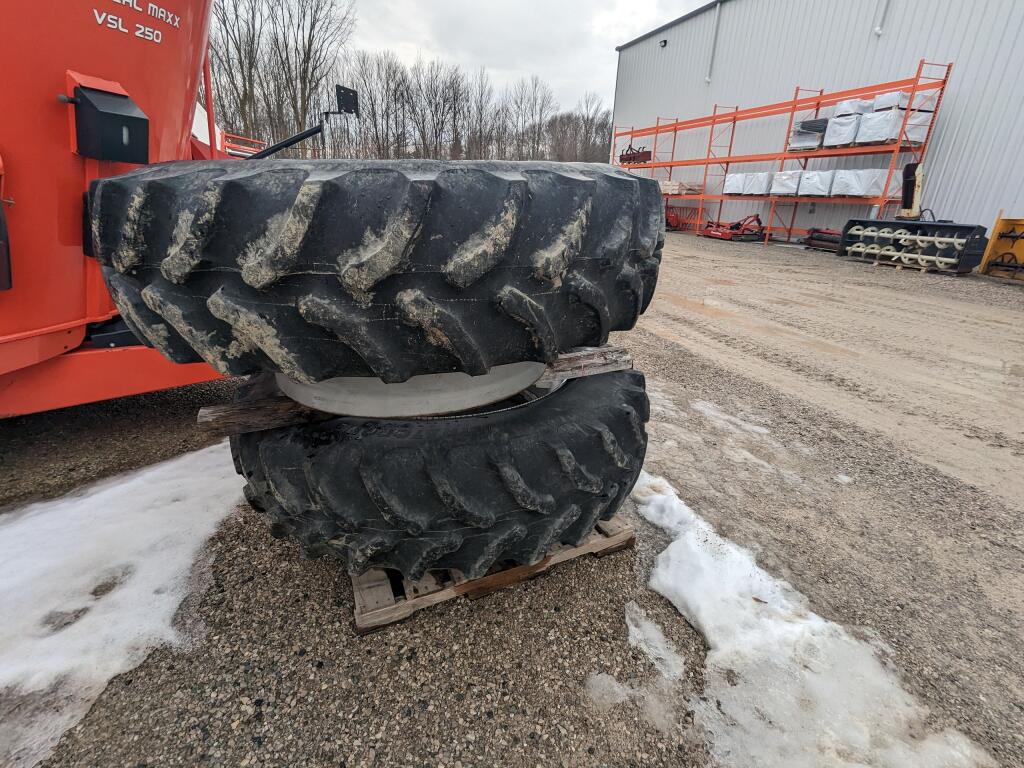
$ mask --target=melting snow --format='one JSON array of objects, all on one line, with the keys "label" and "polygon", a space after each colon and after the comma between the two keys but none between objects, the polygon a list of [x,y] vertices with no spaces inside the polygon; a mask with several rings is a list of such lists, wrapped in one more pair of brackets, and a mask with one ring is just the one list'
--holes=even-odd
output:
[{"label": "melting snow", "polygon": [[730,432],[737,433],[744,433],[755,436],[766,437],[769,433],[769,429],[763,426],[750,423],[742,419],[722,411],[718,406],[713,403],[705,401],[696,401],[691,404],[692,408],[703,415],[716,426]]},{"label": "melting snow", "polygon": [[684,673],[684,661],[658,625],[648,617],[635,602],[630,601],[625,608],[625,615],[629,633],[629,643],[645,654],[659,672],[658,678],[650,684],[634,687],[620,683],[614,676],[604,673],[590,674],[585,682],[585,689],[592,702],[601,709],[608,709],[629,700],[635,701],[645,719],[660,730],[668,732],[674,723],[674,708],[671,693],[673,685]]},{"label": "melting snow", "polygon": [[47,756],[66,729],[82,718],[111,678],[138,665],[156,645],[181,641],[171,621],[189,589],[193,562],[222,519],[241,501],[240,480],[235,474],[226,442],[91,487],[81,493],[34,505],[0,516],[0,606],[5,620],[0,624],[0,765],[29,766]]},{"label": "melting snow", "polygon": [[[667,549],[658,556],[650,582],[651,588],[668,598],[691,624],[703,634],[708,644],[705,697],[692,703],[696,722],[711,733],[713,755],[725,766],[759,766],[784,768],[863,767],[902,768],[911,766],[955,768],[993,765],[987,754],[954,729],[929,734],[923,724],[927,709],[902,688],[896,676],[879,661],[874,646],[852,638],[842,627],[810,612],[802,595],[758,567],[750,552],[723,538],[685,504],[667,482],[643,472],[633,494],[643,516],[675,537]],[[591,679],[588,684],[612,700],[622,692],[608,681]],[[721,422],[748,432],[729,417]],[[656,649],[658,640],[636,640]],[[638,634],[653,637],[651,631],[636,629]]]}]

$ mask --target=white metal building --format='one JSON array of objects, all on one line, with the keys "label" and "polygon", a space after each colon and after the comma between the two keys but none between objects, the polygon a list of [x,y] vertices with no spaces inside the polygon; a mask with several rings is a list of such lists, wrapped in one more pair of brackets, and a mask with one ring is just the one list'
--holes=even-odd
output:
[{"label": "white metal building", "polygon": [[[925,161],[923,204],[941,218],[990,227],[1000,208],[1009,216],[1024,216],[1024,123],[1020,85],[1024,69],[1024,3],[1019,0],[718,0],[620,46],[613,121],[618,130],[653,125],[658,118],[688,119],[710,114],[715,103],[746,108],[791,99],[796,86],[834,91],[913,77],[920,59],[954,64]],[[738,122],[733,154],[782,151],[788,117]],[[848,218],[869,216],[869,206],[829,206],[804,203],[799,206],[797,226],[840,226]],[[887,167],[889,155],[810,160],[809,168]],[[707,130],[679,133],[676,157],[704,157],[706,152]],[[729,221],[751,212],[767,210],[768,203],[740,200],[727,202],[721,216]],[[675,168],[673,179],[701,181],[702,167]],[[735,170],[776,170],[777,164],[749,164]],[[667,160],[668,139],[659,138],[658,156]],[[613,148],[616,157],[626,142]]]}]

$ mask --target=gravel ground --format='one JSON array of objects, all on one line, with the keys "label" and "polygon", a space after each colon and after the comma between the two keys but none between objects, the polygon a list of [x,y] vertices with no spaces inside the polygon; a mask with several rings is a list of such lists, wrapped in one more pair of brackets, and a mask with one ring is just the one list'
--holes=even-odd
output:
[{"label": "gravel ground", "polygon": [[211,441],[195,429],[196,412],[204,405],[230,401],[234,390],[234,382],[220,381],[4,420],[0,429],[0,510],[12,504],[53,497],[95,480],[151,464],[208,445]]},{"label": "gravel ground", "polygon": [[[808,595],[814,610],[864,636],[884,638],[906,683],[932,710],[932,725],[961,728],[1005,765],[1024,766],[1022,662],[1021,495],[1011,489],[1022,474],[1021,423],[992,405],[1020,392],[1020,345],[1008,336],[1024,319],[1020,287],[844,264],[829,256],[788,249],[720,243],[670,235],[658,296],[637,330],[614,340],[629,347],[649,380],[654,402],[648,470],[666,477],[722,534],[754,550],[763,566]],[[81,724],[65,735],[48,765],[709,765],[706,741],[691,725],[684,701],[702,693],[703,640],[644,584],[665,539],[627,507],[623,514],[638,526],[638,549],[560,566],[544,577],[477,601],[453,600],[373,635],[358,639],[350,628],[352,589],[332,562],[301,560],[292,544],[271,539],[257,514],[242,507],[210,543],[210,587],[181,611],[192,638],[186,648],[156,650],[137,670],[114,679]],[[4,461],[0,484],[5,501],[55,494],[90,477],[122,471],[202,444],[190,427],[198,402],[225,397],[224,390],[198,389],[20,419],[0,435],[0,457],[15,456],[17,468]],[[688,669],[674,692],[670,725],[661,730],[632,702],[601,711],[590,702],[582,686],[589,673],[606,672],[633,685],[656,679],[650,660],[629,646],[623,610],[634,599],[678,647]],[[692,408],[704,400],[769,432],[739,431]],[[956,433],[963,456],[953,467],[945,440]]]}]

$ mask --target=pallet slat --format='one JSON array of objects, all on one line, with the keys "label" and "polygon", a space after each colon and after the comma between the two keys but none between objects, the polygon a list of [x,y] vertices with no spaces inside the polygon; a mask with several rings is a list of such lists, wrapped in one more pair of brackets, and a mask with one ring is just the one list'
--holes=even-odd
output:
[{"label": "pallet slat", "polygon": [[[441,572],[451,580],[438,578],[438,574],[428,574],[417,582],[402,579],[405,595],[396,592],[386,571],[375,569],[351,578],[355,598],[354,623],[357,634],[365,634],[409,617],[415,612],[461,596],[477,599],[539,575],[556,565],[588,554],[600,557],[632,547],[635,542],[635,533],[633,527],[614,516],[609,521],[602,521],[580,546],[574,547],[559,545],[541,561],[533,565],[520,565],[498,569],[477,579],[468,580],[455,571]],[[387,595],[383,592],[386,583]]]}]

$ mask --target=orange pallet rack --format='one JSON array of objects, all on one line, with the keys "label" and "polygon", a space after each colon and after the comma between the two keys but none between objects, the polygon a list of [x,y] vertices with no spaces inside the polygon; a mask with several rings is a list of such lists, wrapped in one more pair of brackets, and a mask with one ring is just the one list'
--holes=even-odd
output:
[{"label": "orange pallet rack", "polygon": [[[614,131],[613,152],[623,138],[631,145],[648,136],[655,148],[650,163],[619,164],[632,172],[649,171],[653,179],[656,169],[664,169],[669,181],[676,167],[704,167],[699,192],[664,195],[667,206],[674,201],[697,201],[696,216],[684,220],[698,230],[705,220],[705,212],[717,208],[715,218],[720,220],[723,204],[728,201],[759,201],[771,204],[765,231],[765,242],[770,241],[773,231],[785,231],[788,242],[794,234],[807,234],[794,226],[798,203],[874,206],[874,218],[884,218],[886,207],[900,203],[900,198],[888,196],[900,157],[909,153],[912,162],[923,162],[953,65],[933,63],[921,58],[914,77],[828,93],[821,89],[795,88],[793,99],[745,109],[715,105],[710,115],[686,120],[664,121],[660,116],[654,126]],[[721,194],[721,187],[731,166],[738,164],[775,162],[780,172],[789,163],[797,163],[803,170],[814,158],[834,158],[857,155],[888,155],[888,168],[882,195],[875,197],[841,197],[758,195],[735,196]],[[834,147],[803,151],[788,151],[789,137],[796,121],[819,116],[821,109],[849,99],[861,99],[899,91],[907,91],[909,96],[897,140],[886,144]],[[789,115],[781,151],[736,155],[732,154],[736,128],[739,122]],[[705,129],[708,134],[704,157],[676,158],[678,133]],[[918,96],[935,94],[927,99],[932,110],[924,141],[911,144],[906,130],[913,114],[924,112]],[[669,159],[663,159],[658,155],[669,142],[662,134],[671,134]],[[788,222],[784,214],[784,208],[790,208]]]}]

